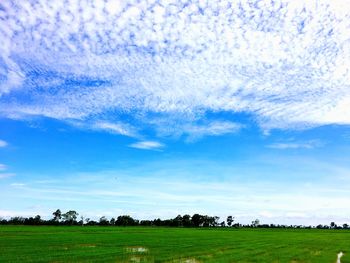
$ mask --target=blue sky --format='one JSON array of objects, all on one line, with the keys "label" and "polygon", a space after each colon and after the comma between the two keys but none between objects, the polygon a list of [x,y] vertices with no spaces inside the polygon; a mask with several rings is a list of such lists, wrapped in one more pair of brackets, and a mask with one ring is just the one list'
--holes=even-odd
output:
[{"label": "blue sky", "polygon": [[2,1],[0,8],[0,118],[0,217],[40,214],[47,217],[58,208],[62,210],[74,209],[84,216],[93,217],[129,214],[137,218],[174,217],[178,214],[202,213],[222,216],[233,215],[243,224],[257,218],[266,223],[311,224],[348,221],[350,215],[346,208],[350,200],[350,51],[350,8],[341,1],[240,1],[233,3],[226,1],[69,1],[64,2],[41,1]]}]

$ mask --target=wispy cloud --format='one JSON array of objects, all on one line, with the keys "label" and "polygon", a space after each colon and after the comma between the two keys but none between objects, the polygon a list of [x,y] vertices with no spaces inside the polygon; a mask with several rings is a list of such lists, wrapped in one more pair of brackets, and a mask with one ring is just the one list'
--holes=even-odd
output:
[{"label": "wispy cloud", "polygon": [[7,169],[7,166],[4,164],[0,164],[0,171],[3,171]]},{"label": "wispy cloud", "polygon": [[13,173],[0,173],[0,179],[3,179],[15,176],[15,174]]},{"label": "wispy cloud", "polygon": [[309,140],[311,141],[297,142],[281,142],[273,143],[269,145],[267,145],[268,148],[279,149],[311,149],[316,148],[321,146],[322,144],[320,141],[316,140]]},{"label": "wispy cloud", "polygon": [[82,129],[105,132],[113,134],[126,136],[131,137],[139,137],[138,133],[137,128],[132,125],[131,124],[116,120],[107,121],[105,120],[74,120],[70,119],[65,122],[77,128]]},{"label": "wispy cloud", "polygon": [[164,146],[165,145],[161,143],[156,141],[141,141],[129,145],[129,147],[140,149],[149,150],[158,150],[163,148]]},{"label": "wispy cloud", "polygon": [[8,144],[6,141],[2,140],[0,140],[0,149],[2,147],[6,147]]},{"label": "wispy cloud", "polygon": [[[232,178],[232,173],[227,171],[233,166],[229,163],[224,170],[231,176],[224,180],[212,177],[209,181],[204,180],[195,176],[184,176],[171,169],[165,172],[173,175],[171,180],[166,176],[155,175],[151,173],[145,176],[141,171],[131,176],[125,175],[116,182],[113,178],[121,173],[115,171],[89,174],[85,176],[93,176],[95,180],[86,180],[82,191],[81,186],[82,177],[71,174],[61,181],[51,185],[33,184],[26,186],[9,188],[12,194],[23,199],[23,206],[32,206],[34,202],[39,204],[44,200],[49,200],[52,207],[46,209],[46,213],[58,208],[71,210],[72,204],[78,212],[91,216],[96,216],[90,208],[96,206],[103,210],[102,215],[114,216],[124,213],[132,213],[139,218],[147,214],[146,218],[158,216],[164,218],[186,213],[192,214],[197,212],[222,216],[227,216],[227,211],[235,211],[235,216],[239,222],[250,222],[257,217],[268,222],[294,222],[298,216],[303,223],[323,223],[323,218],[332,216],[333,220],[341,218],[348,218],[343,208],[349,201],[349,190],[348,183],[338,186],[317,180],[309,185],[295,180],[289,184],[281,183],[275,180],[262,182],[261,180],[251,181],[240,181]],[[108,214],[117,203],[120,210],[116,213]],[[10,209],[10,205],[5,205],[3,209]],[[141,170],[150,170],[147,165]],[[185,171],[190,167],[180,167]],[[156,204],[157,211],[153,210]],[[325,223],[329,223],[328,218]]]},{"label": "wispy cloud", "polygon": [[14,183],[10,184],[11,186],[16,187],[22,187],[26,185],[27,184],[21,183]]},{"label": "wispy cloud", "polygon": [[98,130],[102,130],[113,133],[123,135],[132,137],[136,136],[136,134],[135,129],[131,126],[127,124],[124,124],[120,122],[113,123],[109,122],[97,122],[92,125],[92,128]]},{"label": "wispy cloud", "polygon": [[184,136],[185,140],[190,142],[195,141],[203,137],[208,136],[218,136],[226,134],[237,133],[246,126],[240,123],[226,120],[214,120],[207,119],[201,120],[191,119],[191,116],[181,116],[181,120],[174,118],[160,117],[162,118],[156,118],[150,121],[150,122],[155,128],[157,132],[158,136],[170,136],[179,137]]},{"label": "wispy cloud", "polygon": [[193,125],[195,124],[185,125],[183,128],[183,133],[187,134],[188,136],[188,140],[195,140],[205,136],[217,136],[225,134],[234,133],[238,132],[243,126],[243,125],[237,123],[226,121],[215,121],[202,125]]},{"label": "wispy cloud", "polygon": [[[264,2],[226,1],[201,1],[197,3],[180,1],[167,5],[156,2],[92,1],[86,3],[69,0],[64,4],[48,1],[26,3],[3,0],[1,4],[1,12],[5,15],[0,27],[2,43],[0,50],[0,114],[9,117],[38,115],[62,120],[73,119],[90,122],[95,120],[103,130],[128,135],[128,131],[116,124],[110,125],[121,115],[128,115],[138,119],[140,127],[144,124],[142,117],[144,113],[165,113],[176,116],[180,113],[191,113],[198,119],[205,118],[206,112],[245,112],[253,115],[264,129],[279,128],[311,127],[329,124],[350,124],[350,114],[348,108],[350,100],[350,64],[348,18],[350,7],[343,0],[277,1]],[[221,134],[218,130],[212,132],[196,129],[197,134]]]}]

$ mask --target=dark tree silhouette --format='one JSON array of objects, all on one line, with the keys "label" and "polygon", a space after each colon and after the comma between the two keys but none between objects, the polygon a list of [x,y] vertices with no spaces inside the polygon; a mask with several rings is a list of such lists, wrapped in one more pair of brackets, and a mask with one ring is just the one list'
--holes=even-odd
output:
[{"label": "dark tree silhouette", "polygon": [[321,229],[350,229],[350,226],[346,223],[338,226],[335,222],[331,222],[330,225],[322,225],[320,224],[316,226],[297,225],[261,224],[257,218],[250,223],[245,225],[238,223],[234,223],[234,217],[230,216],[227,217],[226,221],[219,222],[219,217],[206,215],[194,214],[192,217],[186,213],[184,216],[179,215],[171,219],[166,219],[142,220],[140,221],[135,219],[128,215],[122,215],[117,217],[117,219],[113,218],[109,219],[104,216],[101,217],[97,222],[81,216],[79,222],[77,222],[77,216],[79,215],[76,211],[72,210],[62,214],[60,209],[58,209],[52,213],[54,217],[48,220],[42,219],[40,215],[26,218],[17,216],[9,219],[8,220],[0,217],[0,225],[79,225],[77,224],[84,225],[84,221],[86,226],[153,226],[176,227],[225,227],[227,221],[227,225],[237,228],[245,227],[249,228],[253,227],[264,228],[282,228],[305,229],[310,229],[314,228]]},{"label": "dark tree silhouette", "polygon": [[231,215],[227,217],[226,222],[227,220],[227,224],[230,228],[231,226],[234,221],[234,217],[232,217]]},{"label": "dark tree silhouette", "polygon": [[193,226],[198,227],[202,225],[203,223],[203,216],[202,216],[198,214],[194,214],[192,217],[192,220],[191,218]]},{"label": "dark tree silhouette", "polygon": [[62,217],[65,223],[67,224],[74,225],[72,224],[76,223],[77,216],[79,215],[76,211],[72,210],[71,210],[67,212],[63,214],[62,213]]},{"label": "dark tree silhouette", "polygon": [[59,221],[61,218],[62,214],[60,209],[57,209],[56,211],[52,213],[54,217],[53,219],[54,221],[59,222]]},{"label": "dark tree silhouette", "polygon": [[254,219],[256,220],[252,221],[252,225],[251,223],[252,227],[258,227],[260,222],[259,219]]},{"label": "dark tree silhouette", "polygon": [[130,216],[128,215],[124,215],[122,216],[118,216],[117,221],[116,219],[115,225],[122,226],[133,226],[138,224],[138,221],[137,221]]},{"label": "dark tree silhouette", "polygon": [[109,225],[109,223],[108,219],[104,216],[102,216],[99,220],[99,225],[105,226]]},{"label": "dark tree silhouette", "polygon": [[173,219],[172,226],[174,226],[178,227],[183,226],[183,219],[181,215],[179,215]]},{"label": "dark tree silhouette", "polygon": [[182,219],[182,225],[185,227],[189,227],[193,226],[191,219],[191,216],[187,214],[183,216]]}]

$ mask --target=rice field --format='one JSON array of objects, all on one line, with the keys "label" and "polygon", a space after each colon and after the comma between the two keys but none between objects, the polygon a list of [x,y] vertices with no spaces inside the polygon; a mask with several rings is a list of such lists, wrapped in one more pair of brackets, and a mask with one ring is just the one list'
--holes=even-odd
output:
[{"label": "rice field", "polygon": [[341,259],[342,263],[350,262],[350,231],[346,230],[292,229],[244,229],[222,228],[172,228],[150,227],[116,227],[40,226],[0,226],[0,262],[181,262],[185,263],[210,262],[304,262],[330,263],[337,261],[337,254],[341,251],[345,254]]}]

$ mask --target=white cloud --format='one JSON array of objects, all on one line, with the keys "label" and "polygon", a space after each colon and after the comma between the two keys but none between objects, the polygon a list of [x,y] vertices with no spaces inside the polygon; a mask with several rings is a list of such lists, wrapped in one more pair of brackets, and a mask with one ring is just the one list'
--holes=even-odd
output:
[{"label": "white cloud", "polygon": [[0,140],[0,149],[2,147],[6,147],[8,144],[6,141],[2,140]]},{"label": "white cloud", "polygon": [[164,144],[161,143],[156,141],[141,141],[129,145],[129,147],[140,149],[149,150],[158,150],[164,147]]},{"label": "white cloud", "polygon": [[[142,126],[144,113],[170,114],[175,116],[188,113],[200,118],[207,112],[245,112],[253,115],[264,129],[280,128],[311,127],[328,124],[350,124],[349,104],[350,100],[350,66],[349,21],[350,7],[340,0],[280,1],[269,2],[257,1],[253,4],[243,1],[210,1],[206,4],[178,1],[165,5],[153,1],[129,2],[98,2],[81,3],[71,0],[64,3],[40,0],[35,4],[6,0],[1,2],[0,15],[4,17],[0,27],[2,43],[0,50],[0,114],[8,117],[37,115],[64,120],[69,119],[113,123],[124,113],[139,120]],[[107,130],[127,134],[121,127],[108,126]]]},{"label": "white cloud", "polygon": [[321,145],[321,143],[319,141],[315,140],[310,140],[312,141],[296,142],[279,142],[271,144],[267,146],[268,148],[279,149],[311,149],[322,146]]},{"label": "white cloud", "polygon": [[239,131],[242,127],[242,125],[240,124],[227,121],[214,121],[203,125],[192,125],[194,124],[187,125],[183,127],[183,133],[188,134],[188,139],[191,140],[197,139],[206,136],[217,136],[225,134],[234,133]]},{"label": "white cloud", "polygon": [[7,169],[7,166],[4,164],[0,164],[0,171],[3,171]]},{"label": "white cloud", "polygon": [[156,118],[149,120],[149,124],[151,124],[157,130],[157,135],[162,136],[172,136],[179,137],[184,136],[187,141],[194,141],[199,139],[205,136],[218,136],[226,134],[236,133],[245,127],[245,125],[238,123],[230,121],[218,120],[197,120],[192,116],[184,115],[174,117],[170,118],[164,117],[160,118]]},{"label": "white cloud", "polygon": [[103,130],[113,133],[128,136],[134,137],[135,135],[135,133],[134,128],[129,125],[120,123],[121,122],[116,123],[104,122],[97,122],[92,125],[92,129]]}]

